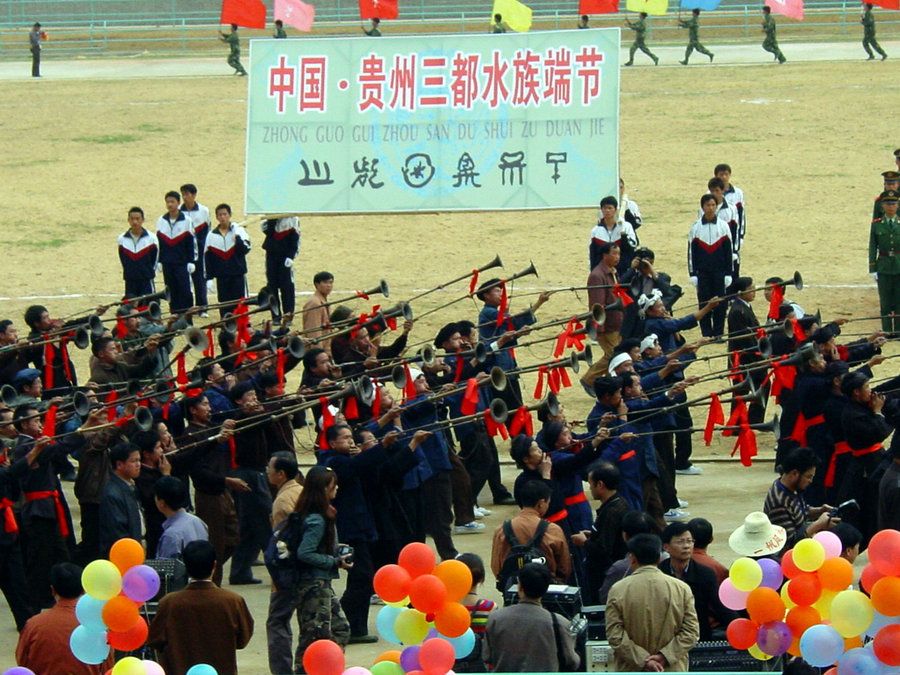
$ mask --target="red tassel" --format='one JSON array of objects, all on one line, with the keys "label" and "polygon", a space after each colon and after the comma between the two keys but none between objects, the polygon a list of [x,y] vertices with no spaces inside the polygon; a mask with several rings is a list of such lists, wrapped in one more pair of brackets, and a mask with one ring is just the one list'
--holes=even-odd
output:
[{"label": "red tassel", "polygon": [[800,344],[806,341],[807,337],[800,323],[797,319],[792,319],[791,322],[794,338],[795,344]]},{"label": "red tassel", "polygon": [[56,418],[58,407],[55,405],[51,405],[45,413],[43,428],[43,435],[48,436],[54,436],[56,432]]},{"label": "red tassel", "polygon": [[780,308],[784,299],[784,288],[779,284],[777,284],[772,287],[772,291],[767,318],[778,321]]},{"label": "red tassel", "polygon": [[176,364],[177,368],[176,373],[176,383],[181,387],[187,385],[188,381],[186,366],[186,359],[184,351],[180,351],[176,357]]},{"label": "red tassel", "polygon": [[278,347],[276,353],[276,376],[277,376],[279,385],[283,388],[285,381],[285,368],[286,356],[284,348]]},{"label": "red tassel", "polygon": [[616,283],[612,291],[613,295],[621,300],[624,309],[626,308],[635,302],[627,290]]},{"label": "red tassel", "polygon": [[207,328],[206,330],[207,348],[203,352],[203,356],[207,358],[215,358],[215,344],[213,332],[213,328]]},{"label": "red tassel", "polygon": [[375,384],[375,393],[374,400],[372,406],[372,415],[373,419],[377,419],[380,415],[382,404],[382,390],[381,385]]},{"label": "red tassel", "polygon": [[43,354],[44,362],[44,375],[42,383],[44,389],[50,389],[54,388],[54,375],[53,362],[55,355],[55,350],[53,346],[49,341],[44,346]]},{"label": "red tassel", "polygon": [[162,416],[163,420],[168,421],[170,413],[171,401],[167,401],[162,407]]},{"label": "red tassel", "polygon": [[472,274],[469,285],[469,295],[473,295],[477,286],[479,277],[479,269],[473,269]]},{"label": "red tassel", "polygon": [[236,460],[236,442],[233,436],[228,437],[228,446],[229,450],[230,460],[231,469],[236,469],[238,466]]},{"label": "red tassel", "polygon": [[348,420],[354,420],[360,417],[357,400],[354,396],[350,396],[345,400],[344,409],[344,417]]},{"label": "red tassel", "polygon": [[496,327],[498,328],[502,326],[506,320],[506,314],[508,307],[508,295],[505,281],[501,281],[500,285],[501,287],[501,296],[500,303],[498,307],[498,314],[496,322]]},{"label": "red tassel", "polygon": [[[741,426],[747,424],[748,416],[748,411],[744,400],[739,398],[735,404],[726,425],[730,427],[735,426]],[[725,429],[722,433],[723,436],[737,436],[737,431]]]},{"label": "red tassel", "polygon": [[572,386],[570,378],[565,365],[559,366],[555,369],[558,373],[559,381],[562,388],[568,388]]},{"label": "red tassel", "polygon": [[107,408],[107,418],[109,422],[114,421],[116,416],[115,403],[118,399],[118,392],[115,390],[111,390],[107,395],[105,399],[105,404]]},{"label": "red tassel", "polygon": [[73,374],[71,368],[71,362],[68,355],[67,348],[68,337],[64,336],[60,340],[60,357],[62,361],[64,375],[69,383],[73,382]]},{"label": "red tassel", "polygon": [[457,350],[457,355],[455,365],[454,383],[458,383],[461,379],[464,367],[464,360],[459,354],[461,350]]},{"label": "red tassel", "polygon": [[465,392],[461,403],[460,410],[463,415],[470,415],[475,413],[479,399],[478,388],[478,382],[474,377],[467,380]]},{"label": "red tassel", "polygon": [[560,377],[559,370],[553,367],[548,373],[548,385],[550,389],[554,394],[558,394],[560,390]]},{"label": "red tassel", "polygon": [[742,465],[747,467],[752,466],[752,458],[756,456],[758,451],[754,432],[747,425],[743,425],[737,440],[737,444],[740,452],[740,460]]},{"label": "red tassel", "polygon": [[116,316],[116,325],[115,329],[117,339],[124,339],[127,334],[127,328],[123,316]]},{"label": "red tassel", "polygon": [[408,363],[404,363],[404,369],[406,380],[404,388],[404,397],[408,400],[414,399],[416,395],[415,381],[412,377]]},{"label": "red tassel", "polygon": [[719,396],[715,391],[710,396],[710,404],[704,434],[704,441],[706,446],[710,446],[714,431],[715,424],[724,424],[724,413]]},{"label": "red tassel", "polygon": [[536,386],[533,395],[533,399],[541,399],[543,390],[544,382],[544,378],[548,371],[547,365],[541,365],[538,371],[538,378]]},{"label": "red tassel", "polygon": [[357,290],[355,293],[356,297],[361,299],[368,300],[370,299],[369,295],[365,293],[362,291]]},{"label": "red tassel", "polygon": [[513,436],[523,433],[533,437],[533,419],[530,411],[523,405],[518,408],[515,413],[508,428],[509,434]]}]

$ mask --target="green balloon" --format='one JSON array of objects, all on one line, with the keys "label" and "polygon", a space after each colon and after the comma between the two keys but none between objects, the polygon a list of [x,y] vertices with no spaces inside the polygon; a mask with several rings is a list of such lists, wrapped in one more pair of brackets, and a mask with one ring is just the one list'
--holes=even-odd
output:
[{"label": "green balloon", "polygon": [[375,664],[369,669],[372,675],[404,675],[404,671],[400,665],[391,661],[382,661]]}]

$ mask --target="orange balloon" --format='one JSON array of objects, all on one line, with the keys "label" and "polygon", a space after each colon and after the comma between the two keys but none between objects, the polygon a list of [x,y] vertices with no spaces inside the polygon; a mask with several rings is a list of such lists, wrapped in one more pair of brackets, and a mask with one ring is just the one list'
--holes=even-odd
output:
[{"label": "orange balloon", "polygon": [[406,570],[413,579],[419,576],[432,573],[436,563],[436,558],[435,554],[431,548],[425,544],[420,542],[413,542],[403,547],[398,558],[398,564]]},{"label": "orange balloon", "polygon": [[854,636],[849,638],[844,638],[845,648],[845,652],[855,648],[862,647],[862,640],[860,636]]},{"label": "orange balloon", "polygon": [[124,538],[115,542],[111,548],[109,556],[110,561],[113,562],[122,574],[132,567],[143,564],[145,557],[145,553],[143,547],[138,541],[128,538]]},{"label": "orange balloon", "polygon": [[374,661],[373,663],[386,662],[400,663],[401,651],[399,650],[387,650],[379,655]]},{"label": "orange balloon", "polygon": [[139,617],[138,621],[129,630],[122,632],[108,632],[108,642],[111,647],[117,650],[126,652],[135,650],[141,647],[148,637],[149,627],[146,621],[143,617]]},{"label": "orange balloon", "polygon": [[821,594],[822,588],[818,576],[814,573],[802,573],[790,580],[788,594],[791,599],[799,606],[808,606],[813,604]]},{"label": "orange balloon", "polygon": [[411,581],[410,574],[402,566],[390,564],[382,567],[376,572],[373,582],[375,592],[386,602],[398,602],[406,598],[408,594]]},{"label": "orange balloon", "polygon": [[458,560],[445,560],[436,566],[433,574],[444,583],[447,593],[447,601],[452,602],[457,602],[463,599],[469,592],[472,586],[472,577],[471,570],[465,564]]},{"label": "orange balloon", "polygon": [[895,616],[900,615],[900,578],[891,576],[886,576],[881,578],[873,584],[871,591],[871,599],[874,609],[880,613],[887,616]]},{"label": "orange balloon", "polygon": [[130,631],[141,618],[138,610],[138,606],[135,602],[124,596],[120,595],[109,599],[104,605],[102,611],[102,618],[108,629],[113,632],[124,633]]},{"label": "orange balloon", "polygon": [[789,579],[792,579],[798,575],[804,573],[793,563],[793,550],[786,552],[781,561],[782,571],[785,577]]},{"label": "orange balloon", "polygon": [[815,608],[806,606],[800,606],[792,608],[788,612],[785,621],[795,638],[799,639],[808,628],[814,625],[821,623],[821,617],[819,613]]},{"label": "orange balloon", "polygon": [[825,671],[823,675],[837,675],[838,671],[836,666],[834,666]]},{"label": "orange balloon", "polygon": [[870,563],[864,568],[860,580],[861,589],[870,593],[873,588],[875,583],[885,575],[880,572]]},{"label": "orange balloon", "polygon": [[801,656],[800,646],[800,642],[799,638],[795,637],[794,638],[791,644],[788,648],[787,652],[794,656]]},{"label": "orange balloon", "polygon": [[413,579],[409,589],[410,602],[414,608],[426,614],[433,614],[440,610],[447,600],[447,590],[442,581],[433,574],[424,574]]},{"label": "orange balloon", "polygon": [[825,561],[816,573],[823,589],[838,591],[845,590],[852,584],[853,578],[853,566],[849,561],[843,558],[838,557],[825,560]]},{"label": "orange balloon", "polygon": [[469,611],[460,603],[453,602],[445,604],[443,608],[435,615],[434,623],[435,627],[441,635],[451,638],[461,637],[471,625],[471,617]]},{"label": "orange balloon", "polygon": [[784,618],[785,612],[785,605],[778,593],[773,589],[766,587],[759,587],[750,592],[747,598],[747,610],[751,619],[755,622],[760,625],[774,621],[780,621]]}]

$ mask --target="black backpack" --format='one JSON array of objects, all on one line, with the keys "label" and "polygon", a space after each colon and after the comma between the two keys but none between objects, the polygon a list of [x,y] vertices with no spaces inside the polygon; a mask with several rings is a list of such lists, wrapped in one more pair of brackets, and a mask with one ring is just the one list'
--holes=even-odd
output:
[{"label": "black backpack", "polygon": [[528,563],[535,562],[547,565],[546,553],[540,548],[540,544],[549,526],[547,521],[541,520],[532,538],[524,544],[519,543],[514,534],[510,520],[506,520],[503,524],[504,535],[511,548],[509,552],[503,561],[497,579],[496,587],[499,591],[504,592],[517,581],[519,571]]},{"label": "black backpack", "polygon": [[305,526],[305,515],[297,513],[292,513],[275,528],[264,551],[264,561],[273,583],[277,589],[286,589],[298,584],[301,563],[296,559],[296,553],[303,537]]}]

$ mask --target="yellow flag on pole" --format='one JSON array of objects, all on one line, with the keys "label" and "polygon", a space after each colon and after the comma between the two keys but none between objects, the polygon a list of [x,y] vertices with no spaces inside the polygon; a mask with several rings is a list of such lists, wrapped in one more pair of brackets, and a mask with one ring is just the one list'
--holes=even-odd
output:
[{"label": "yellow flag on pole", "polygon": [[644,12],[650,15],[666,15],[668,6],[668,0],[627,0],[626,9],[633,12]]},{"label": "yellow flag on pole", "polygon": [[512,30],[518,32],[527,32],[530,28],[532,24],[532,9],[518,0],[494,0],[492,14],[500,14],[504,23]]}]

